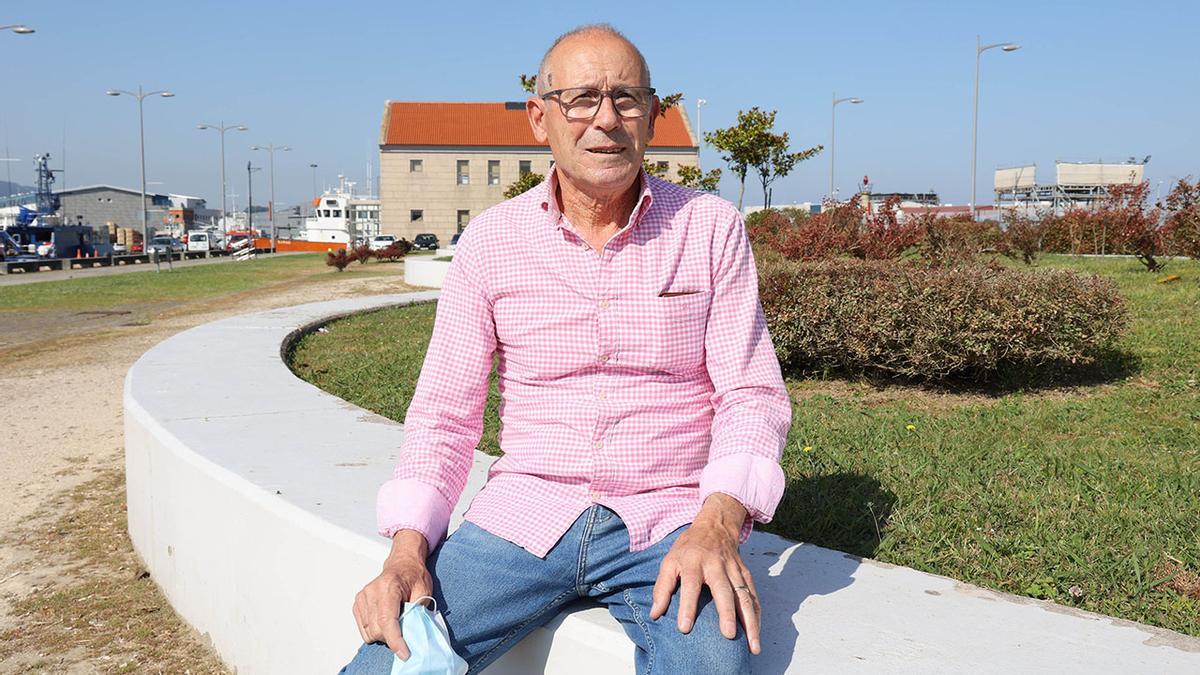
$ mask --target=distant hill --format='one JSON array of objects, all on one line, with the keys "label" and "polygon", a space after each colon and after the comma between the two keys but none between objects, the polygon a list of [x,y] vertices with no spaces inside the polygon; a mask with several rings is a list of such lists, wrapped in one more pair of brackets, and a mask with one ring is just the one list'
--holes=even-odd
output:
[{"label": "distant hill", "polygon": [[16,194],[28,192],[33,192],[36,188],[33,186],[24,185],[17,183],[10,183],[5,180],[0,180],[0,196],[6,196],[10,194]]}]

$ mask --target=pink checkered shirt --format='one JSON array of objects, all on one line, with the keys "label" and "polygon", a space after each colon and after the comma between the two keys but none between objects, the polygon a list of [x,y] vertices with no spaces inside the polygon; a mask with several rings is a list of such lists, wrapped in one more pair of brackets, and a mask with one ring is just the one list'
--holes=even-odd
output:
[{"label": "pink checkered shirt", "polygon": [[472,501],[465,519],[543,558],[584,510],[599,503],[618,513],[629,531],[631,551],[644,549],[695,518],[705,497],[717,491],[734,497],[749,510],[741,540],[749,535],[753,521],[769,522],[786,484],[779,462],[791,420],[791,407],[758,299],[756,270],[742,217],[729,202],[641,174],[643,190],[627,224],[598,253],[587,244],[558,208],[555,171],[542,184],[477,216],[463,234],[442,289],[428,352],[404,424],[404,439],[394,475],[378,492],[377,515],[380,534],[389,537],[403,528],[423,532],[432,550],[446,533],[452,509],[463,491],[479,439],[493,356],[498,357],[502,456],[491,468],[487,484]]}]

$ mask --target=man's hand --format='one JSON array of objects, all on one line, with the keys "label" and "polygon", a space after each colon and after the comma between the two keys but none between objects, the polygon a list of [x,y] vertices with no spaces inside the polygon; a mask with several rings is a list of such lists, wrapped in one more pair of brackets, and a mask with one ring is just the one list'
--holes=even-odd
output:
[{"label": "man's hand", "polygon": [[702,586],[708,586],[716,606],[722,635],[729,639],[735,638],[738,621],[743,625],[752,654],[760,654],[760,606],[752,578],[738,552],[740,530],[748,512],[735,498],[717,492],[707,498],[697,518],[677,540],[663,560],[653,591],[653,603],[650,614],[651,620],[656,620],[666,613],[677,583],[680,588],[678,629],[687,634],[693,627]]},{"label": "man's hand", "polygon": [[426,568],[425,561],[428,554],[428,544],[423,534],[412,530],[402,530],[394,535],[392,548],[380,575],[363,588],[355,597],[353,612],[364,643],[385,641],[389,648],[403,660],[407,660],[411,655],[402,635],[399,618],[404,602],[415,602],[419,597],[432,595],[432,579]]}]

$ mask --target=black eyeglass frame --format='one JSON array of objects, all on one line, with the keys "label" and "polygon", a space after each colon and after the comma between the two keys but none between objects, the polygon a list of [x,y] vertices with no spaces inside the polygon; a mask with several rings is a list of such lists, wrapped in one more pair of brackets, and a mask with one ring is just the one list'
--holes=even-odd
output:
[{"label": "black eyeglass frame", "polygon": [[[594,119],[602,107],[604,98],[608,98],[612,101],[614,109],[618,116],[627,119],[637,119],[649,115],[653,102],[652,100],[646,111],[635,116],[625,115],[618,109],[613,95],[618,92],[645,91],[653,98],[657,90],[653,87],[633,86],[635,87],[619,87],[615,89],[603,90],[593,87],[574,87],[557,89],[544,93],[538,97],[544,101],[552,96],[557,97],[560,110],[565,118],[574,121],[584,121]],[[598,92],[601,96],[600,102],[591,116],[574,118],[569,115],[561,96],[561,93],[575,90],[585,90]]]}]

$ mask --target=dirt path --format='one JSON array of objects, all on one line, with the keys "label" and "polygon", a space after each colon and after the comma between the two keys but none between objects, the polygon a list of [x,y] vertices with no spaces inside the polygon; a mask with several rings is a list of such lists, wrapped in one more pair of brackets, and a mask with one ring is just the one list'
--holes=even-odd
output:
[{"label": "dirt path", "polygon": [[[167,607],[138,608],[145,614],[157,614],[164,623],[139,638],[129,617],[105,617],[105,606],[93,607],[94,617],[81,610],[100,593],[75,597],[76,610],[62,612],[57,607],[89,583],[103,586],[144,579],[130,550],[123,517],[123,441],[122,392],[125,373],[147,349],[182,330],[230,316],[320,300],[412,290],[402,283],[403,265],[393,265],[387,277],[356,277],[351,271],[340,275],[324,270],[303,281],[182,304],[154,316],[147,325],[91,324],[81,319],[75,330],[47,337],[33,321],[22,341],[8,328],[9,350],[0,360],[0,672],[71,672],[172,671],[177,665],[197,673],[219,669],[219,664],[194,631],[183,625]],[[130,657],[156,653],[168,627],[180,645],[183,661]],[[113,621],[125,623],[112,631],[121,645],[84,640],[82,634],[112,626]],[[157,591],[148,583],[135,602],[154,604]],[[61,355],[68,346],[85,348],[71,351],[87,355],[76,362],[65,362]]]}]

